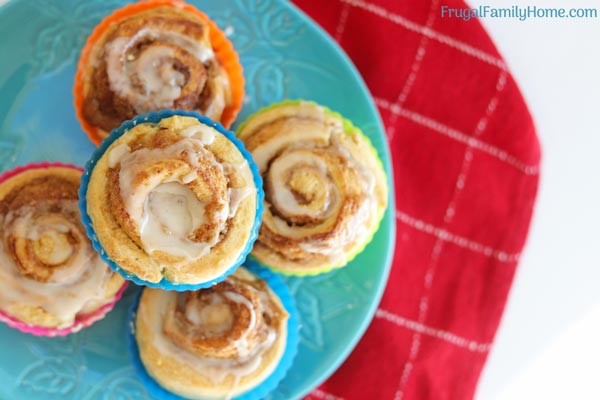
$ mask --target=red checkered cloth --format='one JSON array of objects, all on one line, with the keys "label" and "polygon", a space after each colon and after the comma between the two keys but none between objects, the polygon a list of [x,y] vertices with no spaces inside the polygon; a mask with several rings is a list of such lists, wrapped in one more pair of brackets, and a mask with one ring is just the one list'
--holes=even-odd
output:
[{"label": "red checkered cloth", "polygon": [[385,124],[392,152],[396,193],[397,240],[393,265],[387,289],[373,321],[362,340],[344,365],[307,399],[360,399],[459,400],[473,397],[479,375],[491,348],[528,230],[539,179],[540,148],[531,117],[518,88],[496,48],[478,21],[442,18],[440,6],[467,7],[462,0],[293,0],[338,41],[355,63],[369,86]]}]

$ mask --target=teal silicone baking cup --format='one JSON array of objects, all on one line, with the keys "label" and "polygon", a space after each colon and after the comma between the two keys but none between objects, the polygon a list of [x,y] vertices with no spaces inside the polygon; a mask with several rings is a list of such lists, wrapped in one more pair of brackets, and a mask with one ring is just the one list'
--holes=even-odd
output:
[{"label": "teal silicone baking cup", "polygon": [[[284,378],[290,368],[297,353],[300,338],[299,334],[300,326],[299,316],[294,299],[282,279],[277,275],[254,260],[249,260],[243,264],[249,271],[266,281],[271,290],[278,296],[288,314],[286,347],[282,356],[274,371],[263,381],[259,385],[235,398],[235,400],[257,400],[262,399],[275,389]],[[185,400],[185,398],[177,395],[164,388],[149,375],[142,362],[139,354],[139,350],[135,336],[136,316],[142,292],[140,290],[131,306],[128,318],[127,341],[131,359],[136,375],[146,388],[151,396],[160,400]]]},{"label": "teal silicone baking cup", "polygon": [[[209,287],[219,282],[232,273],[245,261],[257,238],[262,219],[264,192],[262,188],[262,179],[254,162],[251,155],[246,149],[241,141],[235,137],[234,133],[226,129],[219,123],[197,113],[179,110],[164,110],[157,112],[152,112],[138,116],[122,123],[119,127],[113,130],[108,137],[104,139],[85,166],[79,190],[79,206],[83,224],[94,248],[111,269],[118,273],[126,279],[139,285],[166,290],[183,291],[195,290]],[[113,142],[137,125],[144,123],[157,123],[164,119],[174,116],[183,116],[194,117],[201,123],[215,129],[233,143],[247,161],[252,172],[254,184],[257,189],[256,210],[254,222],[246,246],[237,259],[225,273],[211,280],[195,284],[176,284],[164,278],[156,283],[146,281],[124,270],[110,257],[101,244],[95,231],[93,223],[87,211],[87,193],[91,174],[96,164]]]}]

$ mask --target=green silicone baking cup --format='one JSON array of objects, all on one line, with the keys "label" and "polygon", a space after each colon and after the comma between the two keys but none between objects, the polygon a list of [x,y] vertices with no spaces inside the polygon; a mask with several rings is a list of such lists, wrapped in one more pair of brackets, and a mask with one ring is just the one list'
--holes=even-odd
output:
[{"label": "green silicone baking cup", "polygon": [[[385,175],[386,188],[389,192],[389,187],[387,187],[387,176],[385,169],[381,160],[369,137],[364,134],[361,129],[355,126],[349,119],[345,118],[340,114],[326,107],[315,102],[301,99],[288,99],[262,108],[250,116],[242,123],[238,127],[235,132],[236,137],[253,118],[263,113],[285,106],[306,104],[317,106],[323,109],[326,114],[342,121],[345,133],[349,135],[359,135],[364,139],[369,150],[374,156],[381,171]],[[275,266],[268,265],[261,261],[259,262],[278,273],[289,276],[314,276],[329,272],[336,269],[342,268],[352,261],[356,256],[363,252],[366,247],[372,240],[379,228],[385,212],[387,208],[380,208],[378,214],[377,221],[370,232],[362,245],[356,250],[348,255],[344,261],[339,263],[317,269],[313,269],[309,271],[288,271],[280,269]],[[258,261],[254,255],[250,254],[250,256]]]}]

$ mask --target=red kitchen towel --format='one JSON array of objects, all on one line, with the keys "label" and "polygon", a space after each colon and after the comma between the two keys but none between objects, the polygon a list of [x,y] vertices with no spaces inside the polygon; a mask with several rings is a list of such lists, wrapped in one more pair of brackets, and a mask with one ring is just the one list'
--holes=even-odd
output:
[{"label": "red kitchen towel", "polygon": [[478,21],[442,18],[441,6],[465,8],[463,0],[293,0],[326,29],[348,53],[366,80],[385,124],[393,157],[396,198],[397,238],[394,261],[387,289],[371,326],[348,360],[326,383],[309,395],[308,399],[351,399],[460,400],[473,398],[477,382],[493,341],[527,234],[539,180],[540,149],[530,114],[516,84],[496,48]]}]

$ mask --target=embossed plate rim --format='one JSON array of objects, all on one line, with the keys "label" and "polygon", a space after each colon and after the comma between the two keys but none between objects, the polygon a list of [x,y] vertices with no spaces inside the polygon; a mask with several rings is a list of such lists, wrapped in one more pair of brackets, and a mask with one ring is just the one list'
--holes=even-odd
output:
[{"label": "embossed plate rim", "polygon": [[[331,51],[333,57],[337,58],[340,67],[345,67],[349,76],[353,77],[355,81],[353,85],[357,88],[356,94],[364,97],[365,103],[364,109],[370,128],[369,133],[371,137],[376,136],[379,143],[378,150],[388,174],[388,183],[390,188],[389,207],[381,226],[389,230],[389,236],[384,244],[385,252],[377,260],[385,260],[383,268],[379,267],[377,271],[377,279],[373,281],[373,287],[369,289],[369,298],[363,303],[365,307],[361,311],[361,318],[356,318],[356,324],[352,324],[359,327],[352,333],[352,340],[345,341],[336,352],[331,352],[332,356],[328,358],[322,369],[318,367],[319,373],[319,379],[312,379],[302,385],[293,388],[293,392],[298,396],[302,396],[309,392],[312,388],[328,378],[348,356],[362,336],[372,319],[385,287],[391,266],[396,230],[396,222],[393,216],[394,194],[390,153],[380,116],[376,109],[372,99],[364,82],[355,67],[344,52],[329,36],[325,31],[294,5],[282,0],[273,0],[273,4],[285,9],[318,40],[322,42],[323,47],[327,52]],[[0,0],[0,13],[5,12],[18,2],[17,0],[8,1]]]}]

